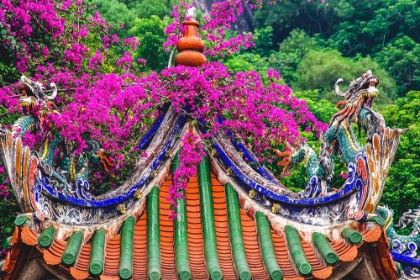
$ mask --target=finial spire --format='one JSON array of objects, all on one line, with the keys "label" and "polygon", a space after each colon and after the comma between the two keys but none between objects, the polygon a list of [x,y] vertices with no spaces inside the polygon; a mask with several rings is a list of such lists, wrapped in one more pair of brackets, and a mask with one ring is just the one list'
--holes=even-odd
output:
[{"label": "finial spire", "polygon": [[187,20],[183,23],[186,27],[182,38],[178,41],[177,45],[177,49],[179,53],[175,58],[175,65],[182,65],[195,67],[200,66],[206,63],[206,59],[202,52],[203,52],[204,48],[204,44],[198,35],[198,30],[199,24],[196,20],[196,8],[192,7],[187,10],[186,14]]},{"label": "finial spire", "polygon": [[196,20],[196,13],[197,15],[196,8],[194,7],[192,7],[188,9],[187,8],[186,17],[187,18],[191,20]]}]

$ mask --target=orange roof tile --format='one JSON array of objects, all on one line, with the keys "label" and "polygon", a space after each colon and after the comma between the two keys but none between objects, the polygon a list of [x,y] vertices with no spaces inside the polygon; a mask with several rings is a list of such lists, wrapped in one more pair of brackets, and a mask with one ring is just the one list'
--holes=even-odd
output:
[{"label": "orange roof tile", "polygon": [[107,275],[108,276],[118,276],[118,272],[120,255],[120,235],[118,235],[109,240],[108,242],[105,249],[105,259],[104,270],[103,274]]},{"label": "orange roof tile", "polygon": [[70,267],[70,272],[73,277],[78,280],[88,279],[89,275],[89,264],[90,258],[91,244],[87,244],[82,247],[82,248],[78,258],[74,267]]},{"label": "orange roof tile", "polygon": [[134,257],[133,264],[133,279],[146,279],[147,267],[147,243],[146,245],[147,237],[147,213],[143,213],[138,221],[135,226],[134,231],[134,250],[133,259]]},{"label": "orange roof tile", "polygon": [[199,194],[198,179],[196,175],[188,184],[185,194],[186,198],[187,212],[187,219],[188,223],[187,228],[188,248],[190,257],[189,262],[190,262],[191,276],[192,279],[208,279],[207,271],[205,266],[204,253],[203,235],[201,221],[201,212],[199,204]]},{"label": "orange roof tile", "polygon": [[37,245],[38,243],[38,239],[37,241],[38,235],[38,234],[32,230],[27,227],[23,227],[22,230],[21,237],[23,242],[28,245],[33,246]]},{"label": "orange roof tile", "polygon": [[363,240],[369,243],[375,242],[378,241],[381,236],[382,231],[380,226],[377,226],[372,229],[364,233],[363,234]]},{"label": "orange roof tile", "polygon": [[57,265],[61,263],[62,256],[64,252],[66,244],[63,241],[55,240],[52,244],[50,248],[44,250],[44,254],[43,254],[45,262],[50,265]]},{"label": "orange roof tile", "polygon": [[[173,243],[174,241],[173,237],[174,227],[173,223],[162,223],[162,221],[167,221],[169,216],[171,212],[170,207],[170,203],[167,201],[160,203],[160,211],[159,215],[160,229],[160,250],[166,253],[161,255],[162,279],[176,279],[175,260]],[[169,183],[171,179],[171,176],[169,176],[164,185],[160,189],[159,195],[161,198],[165,198],[169,196]]]},{"label": "orange roof tile", "polygon": [[214,206],[219,205],[218,210],[214,210],[215,216],[215,226],[217,242],[217,248],[219,259],[220,264],[223,276],[223,279],[227,280],[231,279],[233,280],[237,279],[234,268],[233,260],[231,254],[231,249],[230,245],[228,225],[227,218],[227,210],[225,192],[224,188],[216,178],[213,173],[211,174],[212,192],[213,199],[215,202],[215,198],[220,198],[221,202],[219,203],[214,202]]}]

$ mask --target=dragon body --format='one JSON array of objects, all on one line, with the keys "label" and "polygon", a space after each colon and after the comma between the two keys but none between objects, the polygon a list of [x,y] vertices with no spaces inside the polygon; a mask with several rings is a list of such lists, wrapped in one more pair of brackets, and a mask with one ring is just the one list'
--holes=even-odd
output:
[{"label": "dragon body", "polygon": [[[335,85],[336,92],[340,96],[345,97],[346,100],[338,102],[337,107],[344,107],[334,115],[330,122],[327,132],[321,136],[321,150],[319,158],[314,150],[305,143],[297,150],[294,149],[287,144],[286,151],[282,152],[274,150],[277,155],[284,158],[277,164],[284,166],[283,173],[291,167],[305,160],[307,173],[308,177],[311,178],[309,185],[313,185],[311,182],[316,181],[316,188],[323,189],[315,192],[311,191],[311,196],[324,193],[329,190],[329,183],[332,177],[334,168],[334,158],[340,155],[347,165],[355,162],[358,154],[365,152],[365,147],[359,144],[356,137],[351,124],[356,123],[359,129],[364,129],[369,142],[375,133],[381,133],[385,127],[385,122],[382,116],[371,109],[372,102],[378,93],[376,87],[379,83],[379,79],[369,70],[355,81],[351,83],[347,91],[343,93],[338,89],[338,84],[342,82],[340,78]],[[308,193],[307,189],[304,193]]]},{"label": "dragon body", "polygon": [[[394,214],[393,210],[385,206],[378,206],[376,211],[385,221],[385,226],[387,235],[389,239],[393,240],[397,240],[404,244],[409,244],[407,243],[414,242],[420,248],[420,233],[419,235],[420,227],[420,209],[411,209],[403,214],[397,224],[394,225],[394,221],[393,218]],[[406,228],[411,225],[412,229],[410,234],[406,235],[400,234],[397,233],[396,227],[401,229]]]}]

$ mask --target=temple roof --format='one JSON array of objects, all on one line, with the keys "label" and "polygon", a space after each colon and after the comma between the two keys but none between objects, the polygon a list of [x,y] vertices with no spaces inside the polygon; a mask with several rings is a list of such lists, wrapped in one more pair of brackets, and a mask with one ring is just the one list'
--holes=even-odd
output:
[{"label": "temple roof", "polygon": [[[348,177],[340,189],[331,189],[327,178],[320,173],[311,176],[304,192],[297,193],[288,189],[258,161],[245,145],[231,136],[229,131],[219,131],[212,134],[211,149],[206,156],[200,157],[196,175],[188,181],[185,191],[185,199],[180,199],[175,210],[177,217],[171,221],[171,203],[167,200],[173,174],[180,165],[177,154],[182,148],[182,140],[187,133],[199,138],[206,128],[192,125],[189,118],[169,105],[162,110],[154,123],[138,142],[137,148],[145,155],[138,158],[129,178],[115,189],[98,196],[91,195],[87,181],[75,180],[69,189],[60,188],[52,165],[23,145],[21,139],[11,131],[1,132],[1,147],[8,174],[23,214],[17,217],[11,250],[1,268],[6,273],[6,279],[25,279],[29,272],[24,263],[29,259],[36,259],[46,270],[61,274],[63,279],[207,279],[341,279],[347,275],[355,278],[388,280],[397,279],[397,271],[389,251],[383,218],[374,214],[382,193],[387,173],[397,148],[402,130],[383,127],[372,133],[365,147],[356,146],[355,136],[345,125],[334,122],[327,132],[330,142],[323,142],[324,146],[339,142],[341,152],[350,158],[348,165]],[[315,153],[307,147],[301,147],[306,157],[317,166],[319,161]]]},{"label": "temple roof", "polygon": [[[368,252],[380,279],[395,279],[395,269],[389,256],[387,241],[383,228],[373,221],[356,225],[351,235],[346,237],[344,231],[342,241],[328,241],[319,245],[314,238],[309,243],[300,237],[296,240],[285,231],[277,232],[272,229],[265,215],[257,211],[253,216],[241,207],[241,201],[231,185],[223,186],[210,171],[210,185],[200,185],[198,175],[189,181],[186,193],[185,205],[180,205],[179,209],[185,208],[185,212],[178,212],[178,216],[174,221],[168,220],[170,205],[166,199],[172,179],[170,174],[160,188],[154,187],[147,197],[147,205],[137,219],[127,229],[123,226],[118,234],[103,243],[95,243],[96,232],[90,241],[82,242],[77,246],[76,259],[70,266],[65,264],[66,253],[71,246],[74,233],[68,240],[54,240],[54,234],[46,234],[52,228],[37,229],[31,220],[19,221],[14,233],[12,251],[3,268],[8,273],[8,279],[14,279],[19,273],[19,255],[23,244],[32,246],[40,252],[45,264],[65,267],[75,279],[87,279],[91,277],[95,267],[93,261],[98,249],[103,248],[103,269],[96,271],[101,279],[145,279],[146,275],[151,279],[186,279],[184,274],[190,275],[192,279],[267,279],[296,279],[327,279],[344,263],[354,262],[362,252]],[[126,246],[130,252],[128,261],[132,266],[132,275],[122,277],[123,266],[122,261]],[[132,230],[133,242],[128,244],[124,239],[126,232]],[[294,257],[299,254],[302,247],[304,262]],[[322,255],[322,250],[327,250],[329,254]],[[203,202],[203,197],[209,196],[209,200]],[[290,226],[291,233],[298,232]],[[188,249],[183,251],[183,245]],[[212,205],[213,210],[207,203]],[[307,262],[308,266],[302,265]]]}]

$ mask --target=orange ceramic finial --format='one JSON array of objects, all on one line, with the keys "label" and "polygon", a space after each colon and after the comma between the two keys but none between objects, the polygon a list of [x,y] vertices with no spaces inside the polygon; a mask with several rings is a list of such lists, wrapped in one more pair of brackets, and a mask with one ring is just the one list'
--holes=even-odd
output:
[{"label": "orange ceramic finial", "polygon": [[195,20],[196,12],[195,8],[190,8],[187,12],[187,17],[190,19],[183,23],[186,27],[182,38],[178,41],[177,45],[177,49],[179,53],[175,58],[175,65],[181,65],[190,66],[194,67],[203,65],[206,61],[205,57],[202,53],[204,49],[204,44],[198,36],[198,31],[199,23]]}]

